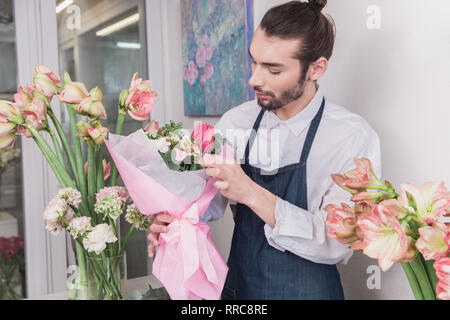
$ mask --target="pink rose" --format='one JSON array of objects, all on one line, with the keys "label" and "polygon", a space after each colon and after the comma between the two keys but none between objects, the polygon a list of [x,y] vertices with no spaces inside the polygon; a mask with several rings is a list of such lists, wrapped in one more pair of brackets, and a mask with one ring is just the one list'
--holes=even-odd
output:
[{"label": "pink rose", "polygon": [[201,151],[205,153],[209,153],[213,150],[215,137],[214,136],[215,132],[214,127],[207,124],[198,123],[195,127],[192,134],[192,137],[197,144],[201,145]]}]

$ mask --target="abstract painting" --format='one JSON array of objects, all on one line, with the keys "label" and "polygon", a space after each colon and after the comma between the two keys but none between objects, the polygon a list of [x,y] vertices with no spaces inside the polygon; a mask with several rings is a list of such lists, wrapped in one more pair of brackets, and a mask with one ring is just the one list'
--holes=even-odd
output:
[{"label": "abstract painting", "polygon": [[221,116],[228,110],[245,102],[254,99],[254,92],[248,84],[251,73],[251,61],[248,54],[248,50],[253,34],[253,0],[181,0],[182,28],[182,41],[184,76],[184,103],[186,116]]}]

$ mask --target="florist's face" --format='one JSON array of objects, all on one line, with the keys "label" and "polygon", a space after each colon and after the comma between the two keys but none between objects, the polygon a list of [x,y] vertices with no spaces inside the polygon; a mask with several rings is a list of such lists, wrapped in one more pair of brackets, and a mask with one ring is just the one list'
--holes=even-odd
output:
[{"label": "florist's face", "polygon": [[302,78],[302,70],[300,62],[295,56],[300,44],[300,40],[286,40],[274,37],[267,37],[264,31],[259,27],[255,32],[254,37],[249,52],[252,59],[252,76],[249,83],[255,90],[258,100],[258,104],[264,109],[271,111],[277,110],[298,99],[303,95],[306,79]]}]

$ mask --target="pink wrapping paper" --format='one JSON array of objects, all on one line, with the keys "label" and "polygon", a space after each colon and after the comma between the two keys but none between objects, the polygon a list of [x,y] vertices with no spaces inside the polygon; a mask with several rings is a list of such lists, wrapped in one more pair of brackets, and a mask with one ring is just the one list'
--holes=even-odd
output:
[{"label": "pink wrapping paper", "polygon": [[[219,300],[223,288],[228,270],[227,265],[214,245],[211,238],[209,226],[199,219],[206,211],[218,191],[214,186],[216,179],[208,178],[203,170],[191,172],[177,172],[169,169],[143,130],[140,130],[127,137],[110,134],[109,139],[105,142],[124,183],[137,208],[145,215],[150,215],[165,212],[177,218],[169,227],[170,232],[160,235],[160,245],[156,253],[153,265],[153,275],[160,280],[173,300]],[[221,155],[225,158],[234,158],[234,151],[226,144]]]}]

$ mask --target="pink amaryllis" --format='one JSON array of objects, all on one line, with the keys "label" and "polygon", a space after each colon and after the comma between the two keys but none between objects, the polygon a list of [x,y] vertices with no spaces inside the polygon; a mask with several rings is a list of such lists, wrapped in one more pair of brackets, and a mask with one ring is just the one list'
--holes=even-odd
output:
[{"label": "pink amaryllis", "polygon": [[24,87],[20,85],[19,90],[15,95],[14,93],[14,98],[15,104],[18,109],[18,110],[22,110],[27,104],[31,103],[33,98],[33,94],[36,90],[35,86],[28,85]]},{"label": "pink amaryllis", "polygon": [[50,67],[42,65],[36,65],[34,70],[33,83],[35,88],[39,91],[46,96],[51,97],[61,88],[61,82],[60,78]]},{"label": "pink amaryllis", "polygon": [[352,243],[352,249],[357,250],[362,248],[362,243],[357,233],[359,228],[357,224],[357,217],[354,209],[346,204],[342,204],[341,206],[330,204],[325,207],[324,210],[327,214],[326,225],[328,229],[327,235],[332,238],[336,239],[340,242],[344,244],[348,244]]},{"label": "pink amaryllis", "polygon": [[450,300],[450,258],[448,257],[435,262],[433,265],[436,271],[436,274],[439,280],[436,287],[436,293],[438,298],[442,300]]},{"label": "pink amaryllis", "polygon": [[425,260],[438,260],[447,257],[449,253],[449,248],[448,239],[450,235],[450,231],[448,227],[444,224],[439,222],[434,222],[433,225],[420,228],[419,230],[420,238],[416,242],[416,247],[422,254]]},{"label": "pink amaryllis", "polygon": [[148,134],[153,137],[156,137],[159,129],[160,128],[159,125],[158,121],[154,120],[153,120],[145,126],[144,131]]},{"label": "pink amaryllis", "polygon": [[83,100],[84,99],[90,95],[84,84],[79,82],[70,82],[65,85],[63,89],[61,89],[57,97],[61,102],[71,104],[80,104]]},{"label": "pink amaryllis", "polygon": [[107,116],[105,108],[102,102],[103,95],[100,89],[97,87],[90,91],[88,96],[81,100],[78,106],[77,111],[80,115],[84,115],[96,118],[107,119]]},{"label": "pink amaryllis", "polygon": [[150,113],[153,109],[157,96],[158,95],[156,91],[151,90],[151,84],[149,80],[144,80],[139,77],[137,72],[133,77],[126,99],[123,103],[127,109],[130,116],[137,121],[146,121],[149,119]]},{"label": "pink amaryllis", "polygon": [[213,150],[214,146],[214,138],[215,140],[214,134],[215,132],[214,127],[207,124],[198,123],[195,127],[192,134],[192,137],[196,143],[200,146],[201,146],[201,151],[205,153],[209,153]]},{"label": "pink amaryllis", "polygon": [[385,184],[381,182],[374,172],[374,170],[370,160],[365,158],[356,158],[354,160],[357,166],[358,167],[343,174],[345,180],[340,184],[344,187],[355,190],[375,189],[376,190],[384,190],[388,191],[389,189]]},{"label": "pink amaryllis", "polygon": [[450,203],[450,198],[445,186],[444,182],[439,181],[435,182],[429,182],[420,187],[420,188],[410,183],[404,183],[400,186],[401,194],[399,198],[400,203],[411,211],[416,213],[416,218],[419,223],[425,222],[425,223],[429,224],[439,219],[446,214],[446,210]]},{"label": "pink amaryllis", "polygon": [[410,244],[408,237],[399,222],[390,211],[382,205],[377,205],[371,213],[365,215],[359,219],[357,223],[364,235],[363,248],[363,253],[370,257],[378,259],[380,267],[383,271],[387,271],[393,264],[393,263],[404,259],[408,252]]},{"label": "pink amaryllis", "polygon": [[0,100],[0,150],[8,149],[13,148],[15,142],[20,128],[20,124],[24,122],[23,117],[20,112],[13,103],[5,100]]}]

